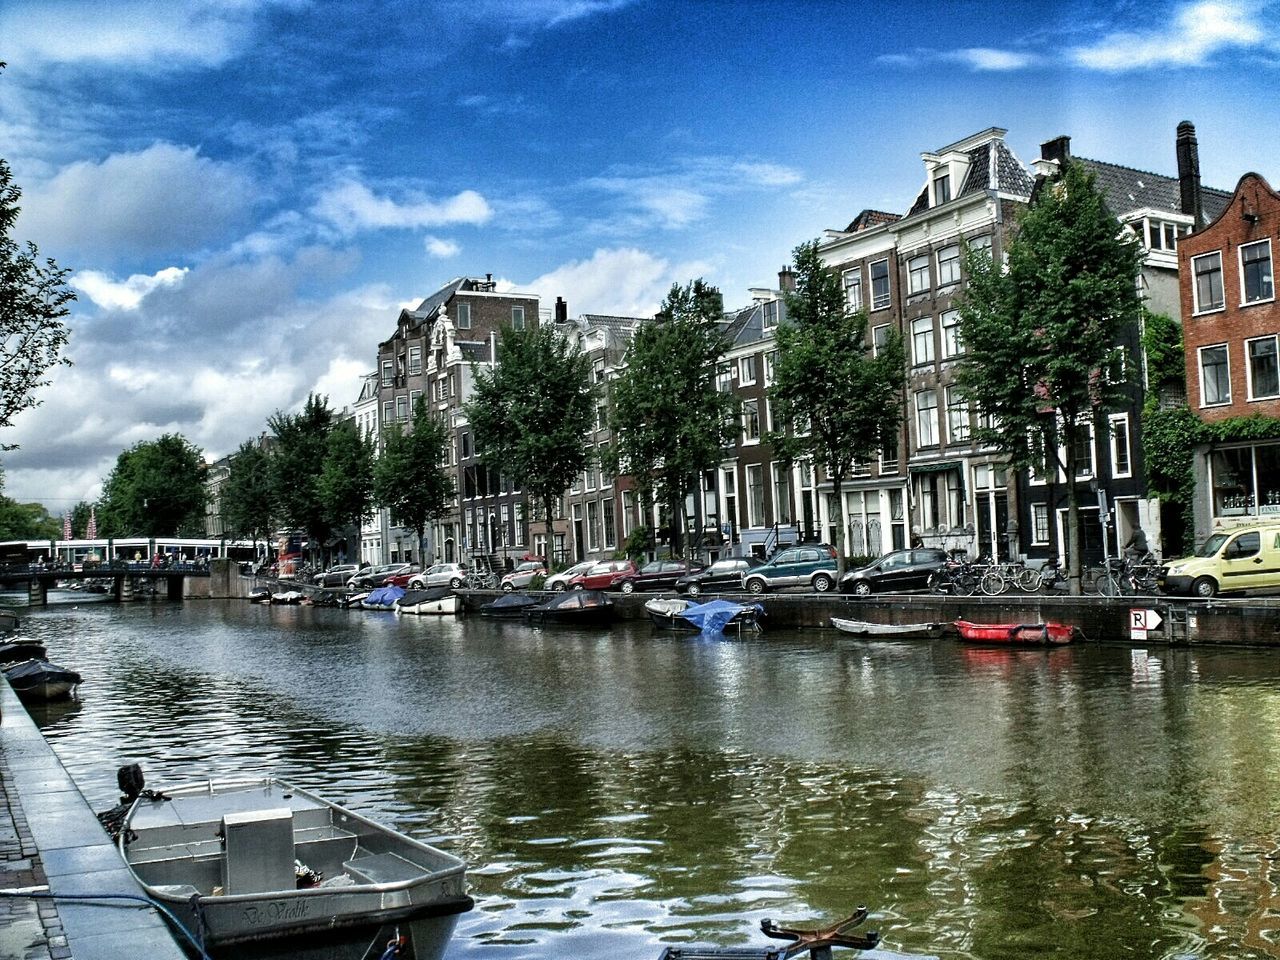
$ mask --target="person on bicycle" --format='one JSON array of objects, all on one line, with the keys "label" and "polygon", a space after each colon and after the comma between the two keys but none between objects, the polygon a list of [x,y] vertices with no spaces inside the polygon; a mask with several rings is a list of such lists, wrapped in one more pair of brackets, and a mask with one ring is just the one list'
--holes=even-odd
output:
[{"label": "person on bicycle", "polygon": [[1147,537],[1141,526],[1136,526],[1133,530],[1130,537],[1123,547],[1125,558],[1135,563],[1141,562],[1149,553],[1149,547]]}]

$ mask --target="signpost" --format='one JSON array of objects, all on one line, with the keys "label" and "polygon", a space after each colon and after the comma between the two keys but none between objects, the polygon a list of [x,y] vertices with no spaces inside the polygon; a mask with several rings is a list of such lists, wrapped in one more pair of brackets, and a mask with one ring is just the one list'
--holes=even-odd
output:
[{"label": "signpost", "polygon": [[1162,618],[1156,610],[1147,608],[1131,608],[1129,612],[1130,620],[1131,639],[1138,640],[1147,640],[1148,631],[1156,630],[1163,622]]}]

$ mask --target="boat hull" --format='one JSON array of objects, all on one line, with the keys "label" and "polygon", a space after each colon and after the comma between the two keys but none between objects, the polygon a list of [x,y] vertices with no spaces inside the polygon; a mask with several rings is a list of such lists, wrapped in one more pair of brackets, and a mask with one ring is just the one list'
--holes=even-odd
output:
[{"label": "boat hull", "polygon": [[34,659],[7,665],[2,672],[19,699],[29,702],[54,701],[71,697],[83,679],[78,672],[41,659]]},{"label": "boat hull", "polygon": [[984,643],[1029,646],[1049,646],[1069,644],[1074,639],[1075,628],[1069,625],[1052,622],[1025,624],[986,624],[957,620],[954,624],[962,640],[971,643]]},{"label": "boat hull", "polygon": [[395,607],[401,614],[426,615],[450,615],[459,613],[462,608],[462,599],[455,594],[447,597],[419,602],[406,603],[403,598]]},{"label": "boat hull", "polygon": [[932,623],[882,624],[872,622],[832,617],[830,622],[838,630],[847,634],[868,638],[933,639],[941,636],[945,625],[941,623]]}]

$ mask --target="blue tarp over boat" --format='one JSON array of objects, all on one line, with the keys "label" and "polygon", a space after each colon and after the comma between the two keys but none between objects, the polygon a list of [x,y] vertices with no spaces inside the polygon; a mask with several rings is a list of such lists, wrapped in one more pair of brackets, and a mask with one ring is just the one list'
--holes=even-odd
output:
[{"label": "blue tarp over boat", "polygon": [[396,602],[405,595],[406,591],[398,586],[387,586],[373,590],[362,602],[362,606],[367,609],[381,609],[390,610],[394,608]]},{"label": "blue tarp over boat", "polygon": [[718,599],[699,604],[690,604],[678,616],[704,632],[721,632],[725,625],[736,618],[753,621],[764,612],[760,604],[744,605]]}]

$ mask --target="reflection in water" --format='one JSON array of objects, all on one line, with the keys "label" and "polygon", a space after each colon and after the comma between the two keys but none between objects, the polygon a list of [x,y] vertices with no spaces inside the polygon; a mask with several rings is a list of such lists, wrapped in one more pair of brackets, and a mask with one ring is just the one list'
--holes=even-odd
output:
[{"label": "reflection in water", "polygon": [[818,630],[722,640],[652,633],[646,624],[597,631],[244,604],[57,605],[29,617],[26,631],[86,676],[81,704],[37,718],[86,795],[100,808],[115,802],[115,767],[140,760],[151,784],[269,769],[464,856],[478,908],[461,920],[453,957],[651,957],[670,942],[759,943],[758,920],[832,917],[867,902],[889,949],[959,958],[1276,957],[1280,842],[1275,835],[1280,793],[1280,669],[1268,653],[1077,646],[1046,651],[969,648],[948,642],[869,643]]}]

